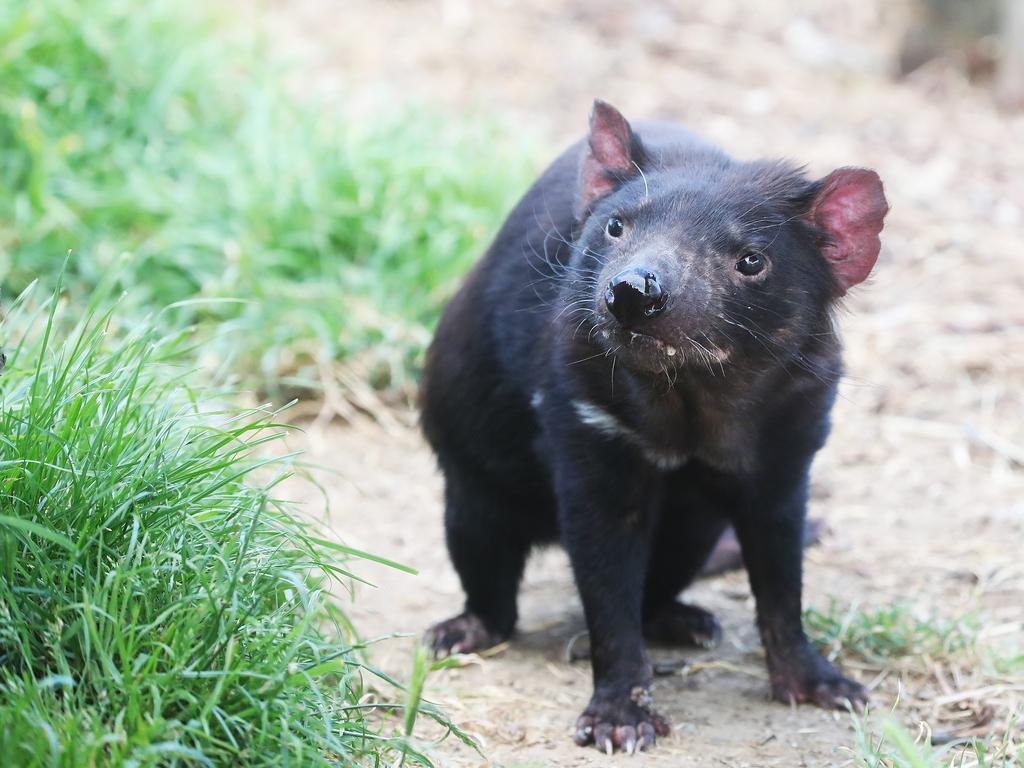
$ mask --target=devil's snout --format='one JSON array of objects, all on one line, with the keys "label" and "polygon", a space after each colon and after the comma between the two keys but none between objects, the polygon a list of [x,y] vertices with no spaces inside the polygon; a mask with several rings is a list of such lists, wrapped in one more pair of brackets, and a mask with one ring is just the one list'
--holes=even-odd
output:
[{"label": "devil's snout", "polygon": [[652,271],[644,267],[633,267],[616,274],[611,280],[605,292],[605,302],[608,309],[621,325],[628,327],[638,326],[661,312],[664,308],[668,297],[662,288],[658,276]]}]

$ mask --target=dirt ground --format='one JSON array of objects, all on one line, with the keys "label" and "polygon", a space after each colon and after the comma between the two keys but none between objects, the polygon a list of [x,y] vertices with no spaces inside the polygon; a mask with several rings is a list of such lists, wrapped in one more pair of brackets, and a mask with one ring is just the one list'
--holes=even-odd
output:
[{"label": "dirt ground", "polygon": [[[901,3],[799,3],[794,0],[642,3],[613,0],[442,1],[412,0],[273,0],[268,9],[275,44],[309,59],[307,86],[331,89],[354,104],[416,100],[491,115],[515,133],[525,130],[555,147],[582,133],[593,96],[609,99],[628,115],[677,118],[740,157],[783,156],[800,159],[819,175],[845,163],[876,167],[892,204],[874,277],[847,300],[841,317],[849,364],[831,441],[816,465],[812,514],[826,519],[831,533],[806,558],[807,605],[826,607],[830,597],[871,606],[902,599],[945,617],[983,610],[983,637],[1002,642],[1024,638],[1024,138],[1024,117],[999,114],[985,89],[972,87],[953,69],[939,62],[898,83],[887,73],[907,15]],[[461,591],[443,548],[439,476],[409,414],[397,413],[376,424],[315,424],[291,442],[332,472],[318,473],[330,503],[329,526],[348,542],[393,557],[420,569],[416,577],[369,565],[358,569],[378,587],[358,590],[351,617],[366,636],[421,630],[460,609]],[[699,584],[688,597],[718,612],[727,632],[721,649],[684,654],[693,664],[686,673],[659,679],[655,697],[676,728],[636,764],[687,766],[827,766],[852,764],[850,717],[769,703],[746,577],[734,574]],[[564,643],[584,626],[565,557],[555,549],[534,556],[521,591],[521,632],[508,647],[493,656],[429,678],[428,694],[476,737],[494,764],[550,766],[604,764],[613,760],[571,744],[570,727],[590,695],[588,668],[564,661]],[[1024,701],[1021,689],[973,691],[973,673],[904,676],[854,669],[852,673],[873,688],[876,706],[888,709],[900,694],[900,716],[910,725],[925,717],[937,730],[958,716],[946,703],[1007,706]],[[389,671],[404,674],[412,638],[382,642],[373,659]],[[434,751],[442,765],[479,765],[482,759],[449,739]],[[322,505],[312,488],[294,486],[294,496]]]}]

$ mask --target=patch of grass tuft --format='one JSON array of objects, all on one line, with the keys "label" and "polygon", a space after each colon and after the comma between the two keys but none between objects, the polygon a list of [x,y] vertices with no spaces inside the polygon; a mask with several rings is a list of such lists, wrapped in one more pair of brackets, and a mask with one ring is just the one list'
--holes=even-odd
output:
[{"label": "patch of grass tuft", "polygon": [[833,598],[825,612],[810,607],[804,614],[804,625],[812,642],[830,659],[853,656],[867,662],[886,663],[901,657],[922,656],[943,657],[971,650],[975,645],[979,627],[976,616],[968,616],[948,620],[933,614],[924,615],[909,603],[894,603],[863,611],[856,605],[845,606]]},{"label": "patch of grass tuft", "polygon": [[146,327],[124,332],[115,315],[92,307],[82,313],[54,300],[46,313],[21,300],[0,326],[8,361],[0,380],[0,750],[6,764],[22,766],[163,765],[380,765],[428,762],[412,740],[414,713],[400,733],[384,715],[404,707],[448,725],[437,710],[419,699],[422,682],[404,705],[387,702],[403,693],[397,685],[369,668],[344,614],[324,592],[331,579],[347,580],[344,558],[360,554],[314,536],[307,522],[274,496],[274,488],[290,472],[290,458],[268,455],[281,430],[275,410],[234,411],[214,395],[189,389],[184,382],[192,370],[182,333],[165,335]]},{"label": "patch of grass tuft", "polygon": [[1024,743],[1017,718],[1012,718],[1004,732],[984,738],[966,738],[938,746],[932,745],[932,734],[923,722],[915,736],[891,717],[867,714],[862,717],[855,717],[856,745],[854,751],[855,765],[861,768],[1018,768],[1024,765]]},{"label": "patch of grass tuft", "polygon": [[[891,713],[880,716],[876,710],[863,716],[854,715],[856,765],[871,768],[1016,768],[1024,767],[1024,742],[1020,729],[1020,692],[1024,690],[1018,651],[993,644],[978,613],[946,619],[905,602],[864,609],[855,604],[847,606],[833,599],[825,611],[808,609],[803,617],[810,640],[831,659],[840,658],[847,671],[854,671],[873,688],[872,700],[893,702]],[[907,729],[910,724],[916,725],[916,736]]]}]

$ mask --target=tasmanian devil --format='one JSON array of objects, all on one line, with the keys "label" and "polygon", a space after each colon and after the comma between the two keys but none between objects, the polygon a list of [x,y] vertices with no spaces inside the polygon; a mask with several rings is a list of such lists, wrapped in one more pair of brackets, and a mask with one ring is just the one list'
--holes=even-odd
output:
[{"label": "tasmanian devil", "polygon": [[463,613],[433,627],[426,636],[438,654],[481,650],[510,637],[517,620],[517,587],[531,546],[559,539],[569,554],[589,630],[594,691],[574,730],[577,743],[632,752],[651,745],[669,724],[652,706],[644,641],[710,645],[721,633],[713,614],[676,599],[700,569],[727,526],[733,525],[748,570],[774,698],[831,707],[866,701],[865,688],[846,678],[810,646],[801,625],[802,544],[811,461],[826,439],[842,359],[832,315],[836,300],[867,277],[877,259],[887,202],[877,173],[845,166],[816,181],[785,161],[738,161],[680,127],[656,121],[632,126],[611,105],[597,101],[592,112],[589,137],[556,159],[513,210],[495,240],[447,308],[428,354],[422,389],[422,423],[445,477],[447,546],[467,597]]}]

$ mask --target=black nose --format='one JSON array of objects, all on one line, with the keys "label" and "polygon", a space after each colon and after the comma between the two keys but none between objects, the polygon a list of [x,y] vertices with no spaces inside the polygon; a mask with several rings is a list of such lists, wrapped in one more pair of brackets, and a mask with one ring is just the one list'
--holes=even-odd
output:
[{"label": "black nose", "polygon": [[657,276],[646,268],[638,267],[625,270],[613,276],[605,293],[605,301],[609,310],[621,324],[628,327],[638,325],[661,312],[664,308],[667,300],[667,294],[662,290]]}]

